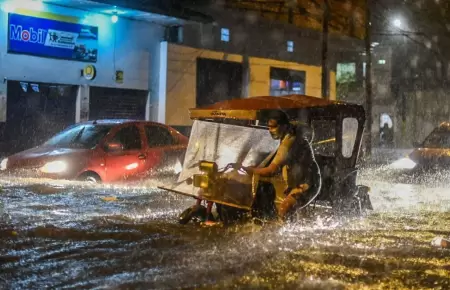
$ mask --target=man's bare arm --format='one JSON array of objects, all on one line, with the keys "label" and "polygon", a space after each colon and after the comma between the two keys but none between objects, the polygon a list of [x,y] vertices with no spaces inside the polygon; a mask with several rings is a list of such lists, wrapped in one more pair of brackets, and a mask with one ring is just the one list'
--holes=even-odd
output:
[{"label": "man's bare arm", "polygon": [[270,176],[275,174],[279,168],[280,167],[276,164],[272,163],[268,166],[263,168],[253,167],[243,167],[243,168],[247,173],[251,174],[255,174],[266,177],[266,176]]}]

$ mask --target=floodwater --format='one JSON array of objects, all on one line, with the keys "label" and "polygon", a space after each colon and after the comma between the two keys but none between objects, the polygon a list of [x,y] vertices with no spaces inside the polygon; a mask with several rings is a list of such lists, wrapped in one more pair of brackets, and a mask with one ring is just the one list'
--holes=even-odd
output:
[{"label": "floodwater", "polygon": [[317,216],[302,222],[284,226],[270,225],[264,227],[253,225],[225,228],[203,228],[193,224],[182,226],[177,223],[177,214],[192,204],[194,200],[156,189],[155,183],[130,186],[90,186],[79,183],[7,178],[1,179],[0,206],[0,289],[88,288],[107,289],[239,288],[308,289],[402,289],[421,288],[450,289],[450,250],[434,248],[429,244],[433,237],[450,235],[450,191],[446,175],[423,178],[392,172],[379,167],[362,171],[360,182],[371,186],[374,211],[366,217],[349,219],[325,216]]}]

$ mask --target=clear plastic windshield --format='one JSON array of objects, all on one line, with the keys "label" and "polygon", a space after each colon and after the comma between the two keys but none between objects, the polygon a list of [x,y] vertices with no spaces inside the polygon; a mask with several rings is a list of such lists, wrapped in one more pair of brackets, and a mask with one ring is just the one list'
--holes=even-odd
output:
[{"label": "clear plastic windshield", "polygon": [[219,169],[223,168],[230,163],[238,163],[244,166],[251,166],[258,165],[272,153],[276,150],[279,142],[272,139],[268,130],[260,129],[252,127],[247,127],[203,121],[195,121],[192,130],[182,170],[177,184],[170,189],[178,192],[196,196],[198,196],[198,189],[187,183],[186,180],[200,173],[198,166],[200,161],[205,160],[217,163]]}]

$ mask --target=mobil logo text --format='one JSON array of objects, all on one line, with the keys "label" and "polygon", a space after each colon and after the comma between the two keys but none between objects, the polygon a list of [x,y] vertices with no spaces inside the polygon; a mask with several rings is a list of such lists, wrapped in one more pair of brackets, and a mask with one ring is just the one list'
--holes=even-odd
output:
[{"label": "mobil logo text", "polygon": [[9,36],[10,40],[11,40],[34,43],[45,44],[46,40],[47,32],[48,31],[43,29],[31,27],[27,28],[29,29],[24,29],[23,25],[18,25],[10,24],[10,34]]}]

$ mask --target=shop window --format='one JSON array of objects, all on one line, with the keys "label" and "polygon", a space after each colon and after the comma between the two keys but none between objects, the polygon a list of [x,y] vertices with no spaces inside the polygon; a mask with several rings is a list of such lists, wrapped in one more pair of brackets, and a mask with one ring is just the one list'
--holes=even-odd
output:
[{"label": "shop window", "polygon": [[305,81],[306,73],[303,71],[299,71],[277,68],[271,68],[270,73],[270,95],[275,96],[287,95],[294,94],[305,94]]},{"label": "shop window", "polygon": [[[356,81],[356,64],[354,63],[338,63],[337,66],[336,79],[337,83],[347,83]],[[363,74],[365,74],[365,62],[363,65]]]},{"label": "shop window", "polygon": [[292,41],[287,41],[287,51],[289,52],[293,52],[294,50],[294,42]]},{"label": "shop window", "polygon": [[221,41],[225,42],[229,42],[230,40],[230,32],[228,28],[221,28]]}]

